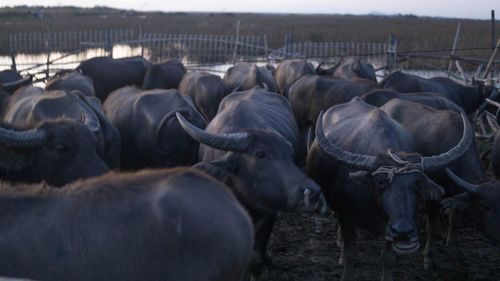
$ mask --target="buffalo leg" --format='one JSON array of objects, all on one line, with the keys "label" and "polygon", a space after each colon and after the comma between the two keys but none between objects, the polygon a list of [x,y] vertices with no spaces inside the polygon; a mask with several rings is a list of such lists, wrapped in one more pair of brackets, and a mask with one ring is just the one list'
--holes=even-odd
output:
[{"label": "buffalo leg", "polygon": [[382,258],[383,266],[381,281],[392,281],[393,279],[393,272],[395,261],[395,257],[394,252],[392,248],[392,242],[386,240],[384,244],[384,249],[383,247],[381,258]]},{"label": "buffalo leg", "polygon": [[457,221],[456,217],[456,213],[455,210],[451,209],[448,211],[449,223],[447,237],[446,246],[451,248],[453,247],[457,247],[457,241],[456,234],[455,225]]},{"label": "buffalo leg", "polygon": [[339,214],[339,222],[343,240],[343,242],[339,259],[339,263],[344,265],[344,269],[342,274],[341,281],[355,280],[354,271],[354,265],[356,257],[356,249],[357,251],[356,242],[356,233],[354,225],[348,222],[348,219],[344,219]]},{"label": "buffalo leg", "polygon": [[439,237],[440,227],[440,213],[439,215],[440,207],[436,202],[429,202],[426,204],[427,214],[426,223],[427,235],[427,239],[425,248],[424,253],[424,269],[427,271],[434,271],[436,268],[435,254],[436,252],[436,241]]},{"label": "buffalo leg", "polygon": [[261,274],[265,264],[269,264],[270,260],[266,253],[266,250],[272,229],[276,219],[276,213],[271,215],[265,215],[254,218],[255,236],[255,241],[254,248],[250,265],[249,270],[251,274],[251,280],[258,280]]}]

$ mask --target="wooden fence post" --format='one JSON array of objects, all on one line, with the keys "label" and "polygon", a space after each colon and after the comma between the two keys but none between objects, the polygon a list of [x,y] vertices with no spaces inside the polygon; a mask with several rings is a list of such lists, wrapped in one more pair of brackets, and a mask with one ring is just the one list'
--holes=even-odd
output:
[{"label": "wooden fence post", "polygon": [[16,71],[17,71],[17,69],[15,57],[16,54],[15,41],[17,38],[17,34],[11,34],[13,33],[9,34],[9,39],[10,45],[9,43],[10,49],[10,54],[12,62],[11,66],[11,70]]},{"label": "wooden fence post", "polygon": [[141,18],[139,28],[139,34],[138,39],[140,43],[141,49],[141,57],[144,57],[144,50],[143,33],[143,21]]},{"label": "wooden fence post", "polygon": [[485,79],[486,79],[492,68],[496,58],[498,51],[498,50],[500,47],[500,40],[498,40],[496,46],[492,55],[483,74],[482,78]]},{"label": "wooden fence post", "polygon": [[386,67],[384,76],[386,76],[392,72],[392,70],[396,68],[397,52],[397,38],[394,34],[390,34],[389,40],[388,47],[386,51],[387,55],[387,67]]},{"label": "wooden fence post", "polygon": [[236,60],[237,53],[239,42],[240,23],[240,20],[238,20],[237,23],[236,34],[236,38],[234,43],[233,54],[233,60],[232,58],[233,64],[234,64]]},{"label": "wooden fence post", "polygon": [[[455,53],[456,48],[458,43],[458,40],[460,35],[461,27],[461,23],[459,22],[457,26],[456,32],[453,43],[452,48],[450,55],[450,58],[448,68],[448,77],[450,77],[450,73],[452,68],[453,62],[453,56]],[[465,80],[464,82],[466,82]]]},{"label": "wooden fence post", "polygon": [[[495,30],[496,23],[495,16],[495,10],[491,10],[491,40],[492,48],[494,48],[495,48],[495,43],[496,39]],[[490,76],[491,80],[491,84],[494,85],[494,71],[492,71]],[[497,43],[496,49],[493,49],[492,51],[492,55],[496,52],[498,48],[498,44]],[[493,60],[492,68],[494,68],[495,62],[495,60]]]},{"label": "wooden fence post", "polygon": [[46,75],[46,80],[48,80],[49,79],[50,63],[51,42],[50,23],[48,19],[47,18],[46,25],[46,29],[47,47],[47,56]]}]

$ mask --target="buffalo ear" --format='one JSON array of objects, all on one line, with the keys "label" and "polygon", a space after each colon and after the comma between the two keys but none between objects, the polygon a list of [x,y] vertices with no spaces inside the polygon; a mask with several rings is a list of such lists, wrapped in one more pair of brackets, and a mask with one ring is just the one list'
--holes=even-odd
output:
[{"label": "buffalo ear", "polygon": [[417,186],[421,195],[424,200],[429,201],[438,201],[444,196],[445,192],[444,188],[436,183],[432,180],[422,173],[417,182]]},{"label": "buffalo ear", "polygon": [[223,157],[223,158],[216,160],[208,162],[200,162],[192,166],[192,167],[203,171],[212,176],[219,181],[223,182],[226,177],[230,174],[235,172],[238,168],[238,161],[234,159],[227,157]]}]

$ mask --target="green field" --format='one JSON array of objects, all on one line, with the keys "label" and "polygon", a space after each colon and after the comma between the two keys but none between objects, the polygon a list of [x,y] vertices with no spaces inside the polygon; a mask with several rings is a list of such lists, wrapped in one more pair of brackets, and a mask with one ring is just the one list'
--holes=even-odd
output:
[{"label": "green field", "polygon": [[[463,25],[458,49],[491,48],[491,22],[487,20],[456,19],[420,17],[412,15],[382,16],[326,15],[272,14],[200,13],[170,13],[152,12],[148,13],[113,9],[104,7],[88,8],[63,7],[53,8],[20,7],[10,8],[0,8],[0,54],[9,54],[9,33],[15,32],[46,31],[48,25],[52,31],[100,30],[107,29],[134,29],[136,35],[142,25],[144,32],[188,33],[205,34],[235,34],[236,24],[240,20],[240,35],[257,35],[266,34],[270,48],[277,48],[283,45],[286,35],[291,35],[294,41],[311,41],[316,42],[327,41],[350,42],[354,41],[369,42],[387,42],[390,34],[394,34],[398,39],[398,52],[411,51],[450,50],[458,22]],[[492,50],[470,50],[457,53],[462,56],[488,58]],[[497,34],[500,34],[500,21],[496,21]],[[36,18],[38,12],[43,13],[43,18]]]}]

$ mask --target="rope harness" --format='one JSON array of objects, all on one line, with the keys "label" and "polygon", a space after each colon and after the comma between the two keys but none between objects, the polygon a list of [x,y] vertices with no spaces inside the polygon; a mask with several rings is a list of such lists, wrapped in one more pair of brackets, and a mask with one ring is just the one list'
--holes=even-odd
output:
[{"label": "rope harness", "polygon": [[411,163],[413,162],[403,160],[393,153],[390,147],[387,151],[387,153],[391,159],[395,162],[401,166],[380,166],[376,171],[372,172],[372,176],[379,174],[387,174],[388,181],[391,182],[396,175],[401,174],[415,173],[419,173],[423,171],[423,157],[421,157],[420,163]]}]

